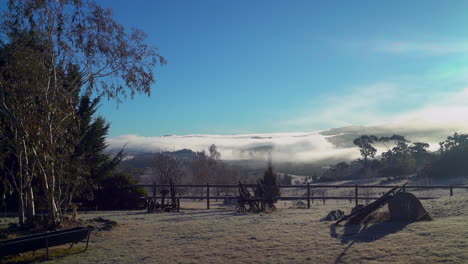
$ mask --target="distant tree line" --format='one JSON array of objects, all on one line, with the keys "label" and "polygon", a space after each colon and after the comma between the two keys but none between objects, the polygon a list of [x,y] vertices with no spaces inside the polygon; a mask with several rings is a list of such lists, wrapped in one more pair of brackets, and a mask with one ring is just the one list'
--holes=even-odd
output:
[{"label": "distant tree line", "polygon": [[178,157],[177,152],[161,151],[157,151],[154,155],[149,170],[150,178],[146,182],[157,184],[169,184],[171,181],[176,184],[186,183],[187,184],[235,184],[240,180],[247,180],[247,171],[242,167],[237,165],[229,164],[221,159],[221,154],[215,144],[211,144],[208,149],[190,153],[193,154],[188,157]]},{"label": "distant tree line", "polygon": [[[460,176],[468,176],[468,165],[465,160],[468,160],[468,134],[461,134],[455,133],[451,136],[448,136],[446,140],[439,143],[440,146],[438,151],[428,152],[429,144],[422,142],[411,142],[403,136],[398,135],[378,137],[371,135],[363,135],[353,140],[353,142],[359,149],[362,158],[349,163],[343,162],[329,166],[316,181],[331,181],[362,178],[391,177],[404,178],[412,174],[419,178],[439,179]],[[377,145],[387,148],[377,158]]]},{"label": "distant tree line", "polygon": [[[203,185],[207,184],[224,185],[232,185],[240,182],[244,183],[255,184],[259,182],[267,188],[271,192],[272,196],[279,196],[279,185],[292,185],[292,176],[285,174],[280,177],[277,173],[273,171],[273,165],[271,159],[267,162],[266,170],[259,170],[254,174],[250,173],[248,169],[239,165],[230,164],[221,159],[221,155],[216,145],[212,144],[208,149],[195,152],[188,150],[184,150],[171,152],[167,151],[158,151],[154,153],[150,168],[146,170],[148,173],[145,179],[140,179],[148,184],[170,184],[171,182],[177,184],[192,184]],[[216,196],[220,196],[224,193],[236,193],[237,191],[231,188],[213,187],[212,191]],[[194,190],[201,193],[192,193],[198,195],[203,195],[203,189]],[[176,155],[182,152],[186,153],[191,155]],[[184,192],[183,188],[178,191]],[[187,191],[194,191],[192,188]]]}]

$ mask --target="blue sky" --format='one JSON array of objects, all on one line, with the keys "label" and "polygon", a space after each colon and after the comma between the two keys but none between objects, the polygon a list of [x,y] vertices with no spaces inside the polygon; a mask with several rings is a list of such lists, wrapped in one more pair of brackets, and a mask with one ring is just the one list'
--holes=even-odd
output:
[{"label": "blue sky", "polygon": [[169,64],[155,69],[157,81],[150,97],[138,96],[118,106],[112,101],[103,101],[100,112],[111,123],[110,137],[129,134],[148,136],[196,134],[228,134],[314,131],[349,125],[372,125],[408,121],[407,117],[438,122],[453,114],[445,111],[456,102],[461,107],[450,110],[466,112],[466,101],[458,99],[468,85],[468,7],[468,1],[214,1],[167,1],[119,0],[115,1],[100,1],[101,5],[112,8],[117,21],[127,27],[138,27],[148,34],[148,43],[157,47]]}]

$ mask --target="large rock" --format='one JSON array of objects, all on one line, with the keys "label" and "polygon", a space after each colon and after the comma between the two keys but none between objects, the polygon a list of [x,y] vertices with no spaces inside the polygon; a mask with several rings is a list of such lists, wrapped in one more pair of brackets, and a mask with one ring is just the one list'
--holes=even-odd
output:
[{"label": "large rock", "polygon": [[397,222],[412,222],[422,220],[430,220],[431,218],[418,199],[413,194],[404,192],[400,192],[393,197],[388,203],[388,208],[391,216],[391,220]]},{"label": "large rock", "polygon": [[330,211],[326,217],[321,220],[322,221],[335,221],[339,220],[345,216],[344,212],[340,210],[332,210],[334,211]]}]

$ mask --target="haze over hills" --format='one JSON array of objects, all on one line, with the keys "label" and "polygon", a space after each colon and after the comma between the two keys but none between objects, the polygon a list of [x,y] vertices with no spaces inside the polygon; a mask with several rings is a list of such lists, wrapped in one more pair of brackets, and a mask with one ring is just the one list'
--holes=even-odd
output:
[{"label": "haze over hills", "polygon": [[[241,161],[265,161],[269,153],[272,153],[273,159],[277,162],[313,162],[326,163],[336,161],[348,161],[359,157],[359,151],[353,144],[353,139],[364,134],[370,134],[378,136],[390,136],[394,134],[399,134],[414,142],[422,141],[431,144],[430,150],[437,150],[439,142],[455,132],[463,133],[466,129],[459,122],[458,126],[440,126],[427,124],[418,126],[393,126],[389,125],[375,126],[351,126],[316,132],[289,133],[250,134],[228,135],[172,135],[156,137],[147,137],[135,135],[126,135],[110,138],[106,141],[109,145],[108,150],[112,151],[120,148],[125,145],[128,158],[140,153],[152,153],[158,151],[172,151],[184,149],[195,151],[205,150],[212,144],[216,144],[223,160]],[[186,152],[180,152],[183,154],[191,156]]]}]

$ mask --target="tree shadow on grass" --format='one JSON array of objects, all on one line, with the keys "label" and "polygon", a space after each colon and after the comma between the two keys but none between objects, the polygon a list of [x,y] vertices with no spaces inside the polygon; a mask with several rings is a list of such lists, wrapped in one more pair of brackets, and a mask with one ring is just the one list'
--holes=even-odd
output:
[{"label": "tree shadow on grass", "polygon": [[336,227],[334,224],[330,225],[330,237],[336,238],[340,240],[342,244],[350,243],[337,258],[334,263],[341,263],[341,259],[346,255],[347,251],[351,248],[354,243],[367,243],[376,241],[383,238],[388,235],[396,233],[400,231],[406,227],[408,223],[401,223],[386,221],[380,223],[374,224],[370,226],[366,225],[360,225],[348,224],[344,226],[344,230],[341,235],[337,233]]},{"label": "tree shadow on grass", "polygon": [[138,211],[136,212],[130,212],[125,215],[143,215],[148,214],[147,211]]},{"label": "tree shadow on grass", "polygon": [[379,240],[390,234],[396,233],[400,231],[406,227],[408,223],[400,223],[396,222],[384,221],[385,222],[378,223],[371,225],[360,225],[348,224],[344,226],[344,230],[341,235],[336,232],[336,226],[331,224],[330,229],[330,233],[331,237],[337,238],[341,240],[341,243],[345,244],[349,242],[367,243]]},{"label": "tree shadow on grass", "polygon": [[219,214],[228,214],[226,213],[232,214],[236,214],[236,211],[231,209],[212,209],[210,210],[203,210],[189,211],[185,211],[181,212],[181,214],[186,215],[202,215]]},{"label": "tree shadow on grass", "polygon": [[238,213],[234,210],[204,210],[206,211],[186,212],[174,213],[173,215],[174,217],[158,220],[162,222],[185,221],[191,221],[197,219],[202,219],[207,218],[210,220],[216,220],[233,217],[234,216],[242,216],[247,214]]}]

